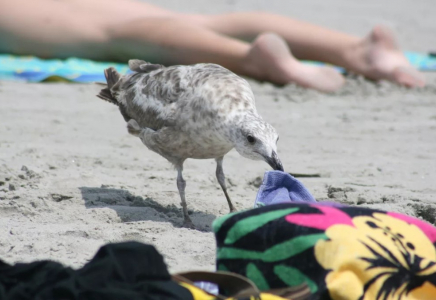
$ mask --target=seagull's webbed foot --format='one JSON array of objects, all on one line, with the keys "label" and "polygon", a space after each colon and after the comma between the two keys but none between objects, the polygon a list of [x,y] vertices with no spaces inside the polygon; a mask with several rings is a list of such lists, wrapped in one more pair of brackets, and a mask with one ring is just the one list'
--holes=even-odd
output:
[{"label": "seagull's webbed foot", "polygon": [[195,227],[192,221],[189,216],[188,212],[187,207],[185,196],[186,181],[183,178],[182,174],[183,168],[182,163],[177,166],[176,166],[178,173],[177,181],[177,185],[179,192],[181,200],[181,203],[183,211],[184,221],[182,227],[193,229],[195,229]]},{"label": "seagull's webbed foot", "polygon": [[182,227],[190,229],[196,229],[196,228],[189,216],[187,217],[189,218],[185,218],[183,223],[182,226]]},{"label": "seagull's webbed foot", "polygon": [[234,206],[227,192],[225,181],[225,176],[224,174],[222,165],[223,161],[223,157],[221,157],[216,159],[217,165],[216,172],[216,176],[219,183],[224,193],[229,206],[230,212],[234,212],[237,211]]}]

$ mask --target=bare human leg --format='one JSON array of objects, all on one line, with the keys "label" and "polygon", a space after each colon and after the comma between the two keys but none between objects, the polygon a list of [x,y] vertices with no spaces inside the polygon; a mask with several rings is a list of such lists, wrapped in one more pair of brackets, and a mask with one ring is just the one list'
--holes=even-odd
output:
[{"label": "bare human leg", "polygon": [[[281,37],[274,33],[266,33],[258,36],[253,43],[247,59],[253,61],[248,66],[257,67],[261,65],[259,77],[269,81],[282,84],[291,83],[295,83],[303,87],[312,88],[325,92],[331,92],[336,90],[342,86],[344,82],[343,76],[331,67],[321,67],[304,64],[297,60],[292,54],[286,43]],[[253,68],[253,75],[260,70],[257,68]]]},{"label": "bare human leg", "polygon": [[407,87],[423,87],[425,84],[425,78],[421,73],[412,67],[398,46],[393,34],[390,30],[384,27],[377,26],[364,38],[350,48],[346,53],[345,59],[347,64],[350,65],[350,69],[371,79],[378,80],[383,78]]},{"label": "bare human leg", "polygon": [[176,64],[187,64],[208,62],[220,64],[236,73],[279,84],[294,82],[301,85],[323,91],[333,91],[343,84],[343,80],[341,75],[330,70],[315,68],[301,68],[296,60],[291,55],[285,43],[280,41],[280,36],[261,35],[253,45],[218,33],[194,22],[188,22],[177,14],[140,2],[130,1],[108,0],[107,4],[102,0],[87,1],[83,0],[59,1],[41,0],[35,4],[22,0],[13,1],[0,2],[0,51],[17,54],[34,55],[47,58],[54,57],[62,58],[75,56],[100,60],[113,59],[125,61],[131,58],[143,58],[157,63]]},{"label": "bare human leg", "polygon": [[[147,18],[169,17],[176,14],[175,13],[144,2],[131,0],[71,0],[65,1],[43,0],[31,1],[21,0],[13,1],[0,1],[0,52],[12,53],[20,55],[34,55],[44,58],[63,58],[74,56],[99,60],[103,60],[107,50],[109,36],[106,28],[117,26],[136,19]],[[124,62],[130,58],[123,58]]]},{"label": "bare human leg", "polygon": [[120,54],[124,56],[141,58],[145,52],[154,57],[154,61],[170,64],[180,63],[187,64],[206,62],[217,63],[237,73],[261,80],[266,80],[277,84],[296,83],[303,86],[327,92],[337,90],[344,82],[343,77],[333,69],[328,67],[321,68],[303,65],[294,58],[282,38],[274,34],[262,34],[251,44],[222,35],[192,22],[188,22],[177,17],[169,18],[147,18],[134,21],[112,27],[108,30],[111,43],[109,48],[116,50],[111,55]]},{"label": "bare human leg", "polygon": [[185,18],[223,34],[240,38],[252,39],[262,32],[273,32],[284,38],[295,56],[299,59],[317,60],[341,66],[351,71],[365,76],[373,80],[386,79],[408,87],[419,87],[426,85],[423,76],[411,66],[397,45],[393,34],[387,29],[379,26],[374,28],[366,37],[361,38],[350,35],[279,15],[261,12],[248,12],[246,13],[235,13],[209,16],[199,15],[185,15]]}]

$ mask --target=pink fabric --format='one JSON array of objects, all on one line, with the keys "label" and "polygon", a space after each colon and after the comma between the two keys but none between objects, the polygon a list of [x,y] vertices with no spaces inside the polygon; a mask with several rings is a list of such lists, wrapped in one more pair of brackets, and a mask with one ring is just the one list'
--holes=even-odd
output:
[{"label": "pink fabric", "polygon": [[423,232],[429,239],[432,243],[435,243],[436,239],[436,228],[430,224],[422,221],[416,218],[415,218],[405,215],[393,212],[388,212],[387,214],[402,220],[410,224],[413,224],[420,228]]},{"label": "pink fabric", "polygon": [[286,216],[286,220],[291,223],[307,227],[316,228],[316,229],[325,230],[332,225],[337,224],[346,224],[350,225],[354,227],[352,220],[348,215],[338,209],[332,207],[320,205],[310,205],[315,207],[323,212],[323,214],[300,214],[296,213]]},{"label": "pink fabric", "polygon": [[[336,208],[322,205],[310,205],[320,210],[324,214],[300,214],[296,213],[286,216],[286,220],[291,223],[307,227],[325,230],[329,227],[335,224],[347,224],[353,227],[352,219],[346,214],[340,210]],[[387,212],[387,214],[394,217],[404,221],[410,224],[413,224],[420,228],[423,232],[429,239],[432,243],[436,243],[436,228],[430,224],[409,216],[398,213],[392,212]]]}]

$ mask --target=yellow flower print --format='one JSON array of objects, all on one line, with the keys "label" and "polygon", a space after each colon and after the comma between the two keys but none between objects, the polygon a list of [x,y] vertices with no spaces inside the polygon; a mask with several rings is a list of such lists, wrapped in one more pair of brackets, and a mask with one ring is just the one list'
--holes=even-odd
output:
[{"label": "yellow flower print", "polygon": [[353,226],[342,224],[333,225],[326,230],[327,240],[320,240],[315,247],[315,255],[317,260],[323,268],[330,271],[326,278],[326,284],[332,299],[337,300],[428,300],[436,298],[436,250],[434,246],[422,231],[416,226],[382,213],[374,213],[374,216],[360,216],[352,218]]}]

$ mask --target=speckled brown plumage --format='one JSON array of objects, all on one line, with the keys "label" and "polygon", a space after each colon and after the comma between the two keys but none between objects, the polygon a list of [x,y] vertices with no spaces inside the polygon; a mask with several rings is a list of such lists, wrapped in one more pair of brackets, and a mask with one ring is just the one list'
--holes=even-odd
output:
[{"label": "speckled brown plumage", "polygon": [[186,183],[182,178],[183,163],[187,158],[204,159],[217,159],[217,178],[225,194],[231,211],[234,209],[226,190],[222,165],[223,156],[234,148],[242,155],[250,159],[264,160],[275,169],[283,169],[276,152],[276,144],[278,136],[274,128],[263,120],[257,113],[253,93],[248,83],[242,78],[217,64],[203,64],[165,67],[161,65],[150,64],[139,60],[129,60],[129,67],[134,72],[121,77],[112,67],[104,71],[109,86],[100,92],[99,97],[119,106],[121,112],[128,125],[128,132],[139,137],[149,149],[158,153],[172,163],[178,171],[177,182],[182,202],[186,226],[193,227],[188,215],[184,193]]}]

